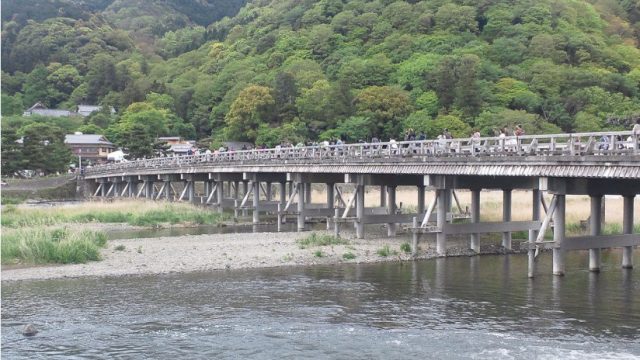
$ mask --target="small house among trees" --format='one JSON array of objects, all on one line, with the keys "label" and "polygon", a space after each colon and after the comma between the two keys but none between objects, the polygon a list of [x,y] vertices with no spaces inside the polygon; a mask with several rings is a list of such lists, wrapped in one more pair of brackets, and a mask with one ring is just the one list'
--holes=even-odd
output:
[{"label": "small house among trees", "polygon": [[78,133],[74,134],[69,134],[65,136],[64,142],[70,149],[75,156],[82,156],[83,160],[87,160],[93,163],[99,163],[106,162],[108,154],[114,151],[116,147],[102,135],[94,134],[85,134]]}]

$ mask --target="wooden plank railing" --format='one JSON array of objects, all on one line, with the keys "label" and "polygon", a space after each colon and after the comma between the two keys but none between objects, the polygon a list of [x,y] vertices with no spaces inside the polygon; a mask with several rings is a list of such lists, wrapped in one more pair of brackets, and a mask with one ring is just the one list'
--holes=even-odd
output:
[{"label": "wooden plank railing", "polygon": [[597,155],[619,156],[626,155],[640,155],[640,136],[628,131],[606,132],[516,136],[506,137],[489,137],[411,141],[343,144],[339,145],[325,145],[244,150],[217,151],[207,154],[161,157],[95,166],[85,169],[85,175],[97,175],[135,169],[175,167],[180,168],[201,165],[245,163],[249,162],[263,164],[271,162],[276,163],[286,160],[306,160],[328,162],[334,160],[341,163],[350,160],[366,161],[387,158],[413,158],[417,161],[427,161],[431,158],[454,157],[474,157],[538,156],[542,158],[550,156],[574,156]]}]

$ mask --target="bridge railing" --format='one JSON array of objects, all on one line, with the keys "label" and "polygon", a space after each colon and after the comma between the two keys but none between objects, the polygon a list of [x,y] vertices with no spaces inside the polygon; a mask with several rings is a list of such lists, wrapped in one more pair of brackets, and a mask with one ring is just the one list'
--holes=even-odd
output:
[{"label": "bridge railing", "polygon": [[431,158],[450,157],[470,157],[543,156],[620,155],[640,155],[640,136],[633,134],[630,130],[621,132],[607,132],[497,137],[446,139],[415,141],[393,141],[385,142],[274,148],[219,152],[182,156],[162,157],[96,166],[86,169],[85,175],[101,174],[134,169],[176,167],[188,167],[196,165],[216,164],[280,162],[292,160],[337,161],[376,159],[385,158],[415,158],[423,162]]}]

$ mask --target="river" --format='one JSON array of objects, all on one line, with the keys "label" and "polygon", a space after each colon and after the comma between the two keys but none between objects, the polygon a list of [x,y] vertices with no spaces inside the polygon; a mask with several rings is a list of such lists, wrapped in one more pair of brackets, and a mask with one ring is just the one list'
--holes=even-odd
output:
[{"label": "river", "polygon": [[[550,275],[550,253],[541,254],[539,267],[547,271],[533,280],[526,278],[526,255],[443,258],[416,262],[239,270],[154,276],[67,279],[2,283],[2,357],[8,359],[66,359],[70,358],[183,359],[298,359],[302,358],[405,359],[573,359],[640,358],[640,275],[637,270],[627,271],[619,268],[621,253],[617,251],[603,251],[603,271],[599,275],[587,272],[588,258],[584,252],[568,254],[567,275],[561,278]],[[34,337],[23,337],[20,332],[26,323],[34,323],[41,331]],[[635,263],[640,265],[640,251],[635,251]]]}]

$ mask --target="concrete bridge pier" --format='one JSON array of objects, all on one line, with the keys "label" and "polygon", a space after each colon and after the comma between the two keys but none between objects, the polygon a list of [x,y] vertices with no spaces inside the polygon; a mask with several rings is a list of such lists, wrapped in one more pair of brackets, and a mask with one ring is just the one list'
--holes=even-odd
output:
[{"label": "concrete bridge pier", "polygon": [[[528,277],[533,278],[535,274],[535,250],[532,246],[535,242],[538,236],[539,231],[534,229],[530,229],[528,233],[528,244],[530,247],[528,250]],[[540,190],[536,188],[532,190],[532,221],[540,221],[540,214],[542,198],[542,194]]]},{"label": "concrete bridge pier", "polygon": [[[247,181],[243,181],[242,183],[243,185],[242,196],[244,197],[248,196],[247,195],[250,191],[249,186],[249,182]],[[248,215],[246,208],[243,208],[242,211],[242,216],[245,217]],[[235,198],[236,200],[240,200],[239,196],[236,196]],[[259,191],[258,194],[259,196]]]},{"label": "concrete bridge pier", "polygon": [[[511,222],[512,196],[512,189],[503,189],[503,222],[507,223]],[[502,245],[504,249],[509,251],[512,250],[512,235],[510,231],[502,232]]]},{"label": "concrete bridge pier", "polygon": [[286,188],[287,190],[287,185],[286,181],[280,181],[279,184],[279,205],[280,205],[278,209],[278,226],[280,227],[282,223],[286,223],[286,216],[282,216],[282,210],[283,212],[287,202],[287,195]]},{"label": "concrete bridge pier", "polygon": [[417,201],[417,213],[422,215],[425,211],[425,188],[427,188],[423,185],[418,185],[417,188],[417,196],[418,194]]},{"label": "concrete bridge pier", "polygon": [[224,186],[225,182],[223,181],[217,181],[217,198],[216,196],[217,204],[217,209],[220,214],[224,211],[223,205],[224,197]]},{"label": "concrete bridge pier", "polygon": [[306,183],[305,186],[304,200],[306,204],[312,204],[312,184],[310,183]]},{"label": "concrete bridge pier", "polygon": [[99,184],[100,184],[98,188],[101,197],[106,197],[107,189],[108,184],[107,179],[102,178],[100,179],[99,180]]},{"label": "concrete bridge pier", "polygon": [[552,251],[552,259],[553,263],[552,268],[553,275],[562,276],[565,274],[565,250],[563,247],[565,239],[565,223],[566,195],[563,193],[556,193],[556,207],[553,216],[554,226],[553,233],[554,247]]},{"label": "concrete bridge pier", "polygon": [[127,197],[132,198],[136,197],[136,196],[140,182],[134,177],[128,177],[128,184],[129,184],[128,188],[128,192]]},{"label": "concrete bridge pier", "polygon": [[447,237],[446,230],[448,206],[448,196],[451,190],[449,189],[436,189],[437,203],[437,217],[436,224],[439,230],[436,236],[436,251],[439,256],[445,256],[447,247]]},{"label": "concrete bridge pier", "polygon": [[304,192],[305,184],[301,182],[297,182],[296,187],[296,192],[298,197],[297,206],[297,231],[299,232],[305,230],[304,197]]},{"label": "concrete bridge pier", "polygon": [[[327,209],[329,209],[330,214],[333,213],[335,201],[335,196],[334,192],[335,188],[334,189],[335,185],[334,183],[326,183],[326,195]],[[327,230],[330,230],[332,226],[331,221],[333,216],[329,215],[328,214],[326,221]]]},{"label": "concrete bridge pier", "polygon": [[121,178],[119,177],[112,177],[108,178],[108,180],[111,185],[108,190],[107,196],[110,196],[116,198],[120,196],[121,186]]},{"label": "concrete bridge pier", "polygon": [[259,214],[261,210],[260,207],[260,181],[256,179],[256,180],[252,181],[253,187],[252,185],[253,191],[253,219],[252,217],[253,224],[257,224],[260,222],[259,218]]},{"label": "concrete bridge pier", "polygon": [[359,183],[356,187],[356,223],[355,221],[356,227],[356,236],[359,240],[364,238],[364,222],[365,200],[365,185]]},{"label": "concrete bridge pier", "polygon": [[[480,223],[480,201],[481,189],[471,189],[471,222],[475,224]],[[480,253],[480,233],[472,233],[470,236],[470,249],[474,251],[477,255]]]},{"label": "concrete bridge pier", "polygon": [[[623,234],[633,234],[634,220],[634,201],[635,195],[624,195],[623,200]],[[623,251],[622,268],[627,269],[633,269],[633,246],[623,246]]]},{"label": "concrete bridge pier", "polygon": [[[397,211],[396,194],[396,186],[392,185],[390,186],[386,186],[387,192],[387,215],[395,215]],[[395,237],[397,233],[397,223],[387,223],[387,235],[390,237]]]},{"label": "concrete bridge pier", "polygon": [[[590,195],[590,236],[596,236],[601,235],[601,229],[602,225],[601,221],[602,213],[601,214],[602,207],[602,203],[603,195]],[[589,271],[594,272],[600,272],[601,262],[601,248],[590,248],[589,251]]]},{"label": "concrete bridge pier", "polygon": [[265,191],[266,201],[268,202],[272,201],[272,183],[269,181],[268,180],[265,184]]},{"label": "concrete bridge pier", "polygon": [[384,185],[380,185],[380,207],[386,207],[387,195],[386,186]]}]

